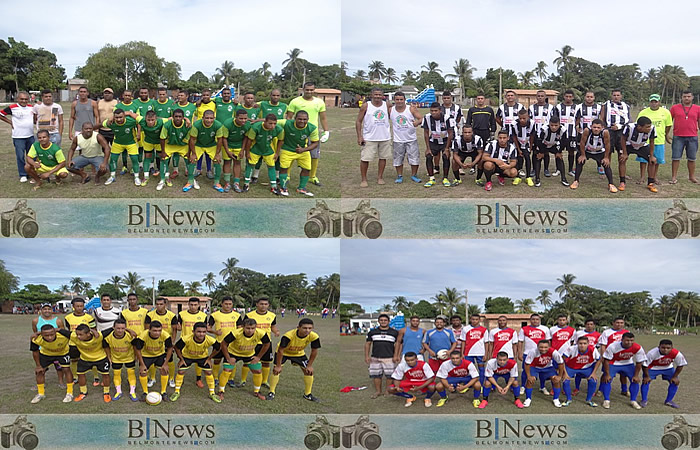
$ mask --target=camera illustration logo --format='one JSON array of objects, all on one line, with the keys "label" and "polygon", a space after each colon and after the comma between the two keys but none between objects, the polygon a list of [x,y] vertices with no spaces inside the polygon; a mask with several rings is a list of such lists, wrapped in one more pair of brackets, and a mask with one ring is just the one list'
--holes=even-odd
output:
[{"label": "camera illustration logo", "polygon": [[673,202],[673,207],[667,209],[664,213],[664,221],[661,227],[661,231],[664,236],[669,239],[674,239],[684,234],[688,234],[692,237],[698,237],[700,234],[700,212],[689,210],[683,201],[684,200],[676,199]]},{"label": "camera illustration logo", "polygon": [[33,238],[37,236],[39,229],[36,220],[36,215],[35,211],[27,206],[26,200],[18,200],[14,208],[8,211],[0,212],[0,233],[5,237],[17,236],[18,237]]},{"label": "camera illustration logo", "polygon": [[21,415],[16,418],[14,423],[0,427],[0,443],[3,448],[10,448],[14,446],[27,450],[33,450],[39,445],[39,439],[36,433],[36,428],[34,424],[28,421],[26,415]]},{"label": "camera illustration logo", "polygon": [[688,446],[691,448],[696,448],[700,447],[700,426],[691,425],[681,416],[674,416],[673,421],[664,426],[664,433],[661,439],[661,443],[664,448],[668,450],[674,450],[684,446]]},{"label": "camera illustration logo", "polygon": [[351,448],[357,446],[370,450],[376,450],[381,446],[382,442],[378,426],[374,423],[370,421],[368,415],[361,415],[354,424],[346,426],[331,425],[324,415],[318,415],[313,423],[307,424],[307,431],[304,440],[305,447],[311,450],[316,450],[326,446],[334,448]]},{"label": "camera illustration logo", "polygon": [[307,213],[307,218],[304,227],[304,231],[307,237],[312,238],[317,238],[328,234],[334,237],[339,237],[341,233],[347,237],[352,237],[355,235],[360,235],[370,239],[375,239],[381,236],[383,231],[383,227],[380,221],[380,214],[378,210],[372,207],[369,200],[364,200],[360,201],[357,207],[353,210],[342,213],[331,210],[323,200],[318,200],[315,207],[312,207]]}]

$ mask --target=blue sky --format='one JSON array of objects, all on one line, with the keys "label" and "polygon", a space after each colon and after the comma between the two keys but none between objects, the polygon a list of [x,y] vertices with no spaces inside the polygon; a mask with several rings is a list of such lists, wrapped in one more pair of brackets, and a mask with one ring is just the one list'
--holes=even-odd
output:
[{"label": "blue sky", "polygon": [[373,311],[383,304],[390,303],[395,296],[402,295],[413,301],[428,299],[447,286],[469,291],[469,303],[483,305],[484,298],[490,296],[506,296],[515,299],[536,297],[540,290],[547,289],[553,293],[557,285],[556,279],[565,273],[573,273],[577,278],[574,282],[609,291],[650,291],[654,297],[677,290],[700,291],[700,278],[697,271],[700,266],[700,240],[423,240],[343,240],[341,244],[341,301],[358,303]]},{"label": "blue sky", "polygon": [[236,67],[249,71],[257,69],[266,61],[271,64],[273,73],[279,71],[288,51],[294,47],[302,49],[302,58],[323,65],[338,63],[340,59],[340,0],[306,0],[302,2],[289,2],[282,0],[268,0],[264,2],[221,2],[214,0],[173,0],[148,2],[133,0],[105,3],[83,0],[69,0],[58,3],[48,0],[28,0],[3,9],[1,38],[14,37],[25,42],[32,47],[43,47],[56,54],[68,77],[72,77],[77,66],[83,65],[89,54],[96,52],[106,44],[120,45],[131,40],[143,40],[155,46],[159,56],[181,64],[184,79],[199,69],[210,77],[224,60],[234,61]]},{"label": "blue sky", "polygon": [[122,275],[129,271],[135,271],[150,284],[152,276],[158,279],[178,279],[184,282],[200,281],[205,273],[211,271],[217,274],[223,267],[222,262],[231,256],[239,259],[239,266],[265,273],[306,273],[309,280],[339,271],[339,244],[338,240],[322,239],[92,239],[3,239],[0,245],[0,259],[4,260],[8,270],[20,277],[20,286],[29,283],[46,285],[53,289],[69,281],[71,277],[79,276],[96,287],[113,275]]},{"label": "blue sky", "polygon": [[[643,70],[665,64],[682,65],[689,75],[700,74],[700,60],[695,57],[700,34],[696,19],[700,14],[700,3],[687,0],[680,0],[670,3],[648,0],[624,0],[613,2],[601,0],[562,0],[557,2],[530,0],[468,0],[435,4],[424,0],[392,0],[379,2],[372,0],[355,0],[342,2],[342,58],[348,62],[351,75],[358,69],[366,70],[371,60],[380,60],[400,74],[407,69],[417,71],[430,60],[438,62],[444,74],[451,73],[455,60],[466,57],[478,70],[474,76],[484,76],[487,68],[503,66],[522,72],[532,69],[541,59],[551,66],[557,50],[567,44],[574,48],[573,55],[604,64],[612,63],[620,65],[638,62]],[[618,14],[615,25],[610,19]]]}]

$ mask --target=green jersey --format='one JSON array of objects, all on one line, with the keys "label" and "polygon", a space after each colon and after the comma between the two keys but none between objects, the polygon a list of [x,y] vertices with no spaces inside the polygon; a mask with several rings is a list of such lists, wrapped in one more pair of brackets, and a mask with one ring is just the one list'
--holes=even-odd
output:
[{"label": "green jersey", "polygon": [[175,126],[174,121],[171,120],[164,123],[160,135],[160,139],[166,140],[166,144],[174,146],[184,146],[188,144],[189,135],[191,128],[187,127],[184,121],[180,127]]},{"label": "green jersey", "polygon": [[153,127],[149,127],[146,122],[146,120],[142,120],[140,124],[141,128],[144,133],[144,138],[146,143],[153,144],[160,144],[160,139],[161,131],[164,123],[163,119],[157,117],[156,123]]},{"label": "green jersey", "polygon": [[282,102],[278,102],[277,105],[273,105],[268,101],[261,101],[260,104],[260,118],[264,119],[268,114],[274,114],[278,119],[284,119],[287,108],[287,104]]},{"label": "green jersey", "polygon": [[240,109],[242,109],[246,111],[248,115],[248,121],[252,121],[263,118],[265,117],[261,117],[260,109],[259,107],[255,108],[247,108],[241,104],[240,104],[235,107],[234,112]]},{"label": "green jersey", "polygon": [[259,155],[266,156],[274,153],[275,151],[273,140],[279,136],[282,132],[282,127],[276,123],[273,129],[268,130],[263,126],[265,122],[257,122],[252,124],[246,135],[249,139],[256,141],[251,148],[251,152]]},{"label": "green jersey", "polygon": [[137,128],[137,124],[143,119],[139,116],[135,119],[126,115],[124,123],[120,125],[113,121],[111,125],[107,125],[107,120],[104,121],[103,126],[111,129],[114,133],[114,142],[121,145],[130,145],[136,143],[134,133]]},{"label": "green jersey", "polygon": [[165,103],[161,103],[157,99],[154,103],[154,110],[159,118],[170,118],[174,109],[175,109],[173,100],[168,99]]},{"label": "green jersey", "polygon": [[137,113],[137,105],[132,101],[131,103],[127,104],[120,102],[116,104],[114,109],[121,109],[124,111],[130,111],[136,113]]},{"label": "green jersey", "polygon": [[217,145],[218,138],[223,136],[222,124],[216,119],[210,128],[205,126],[203,120],[197,120],[193,125],[190,133],[190,137],[195,137],[197,140],[195,145],[199,147],[213,147]]},{"label": "green jersey", "polygon": [[155,105],[156,101],[150,98],[144,102],[140,98],[136,98],[133,102],[134,105],[136,105],[136,113],[141,116],[145,118],[147,112],[155,109]]},{"label": "green jersey", "polygon": [[319,140],[319,136],[317,127],[307,122],[307,125],[301,129],[297,128],[295,121],[290,119],[286,121],[283,127],[283,130],[278,139],[283,141],[282,149],[292,152],[296,152],[297,145],[298,146],[303,148],[307,146],[307,142],[315,142]]},{"label": "green jersey", "polygon": [[232,118],[235,107],[232,100],[229,100],[229,102],[225,102],[219,97],[214,99],[216,108],[215,111],[215,117],[219,122],[223,123]]},{"label": "green jersey", "polygon": [[233,119],[228,119],[223,124],[223,135],[227,140],[229,149],[241,149],[245,135],[253,125],[246,121],[242,126],[238,126]]},{"label": "green jersey", "polygon": [[48,167],[54,167],[65,161],[65,158],[60,147],[53,143],[46,149],[42,147],[40,143],[36,140],[32,145],[28,153],[28,156],[34,159],[38,159],[40,163]]},{"label": "green jersey", "polygon": [[188,102],[187,104],[183,106],[178,103],[175,104],[172,111],[174,112],[177,109],[181,109],[184,113],[184,117],[192,121],[194,120],[194,116],[197,108],[195,104],[191,103]]}]

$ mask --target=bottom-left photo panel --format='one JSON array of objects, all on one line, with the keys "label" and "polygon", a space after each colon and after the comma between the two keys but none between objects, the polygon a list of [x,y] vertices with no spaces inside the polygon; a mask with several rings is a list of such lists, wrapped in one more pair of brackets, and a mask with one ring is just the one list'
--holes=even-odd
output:
[{"label": "bottom-left photo panel", "polygon": [[206,414],[326,414],[338,412],[339,346],[337,309],[340,291],[338,240],[266,239],[5,239],[0,246],[0,368],[0,415],[37,414],[129,414],[201,415]]}]

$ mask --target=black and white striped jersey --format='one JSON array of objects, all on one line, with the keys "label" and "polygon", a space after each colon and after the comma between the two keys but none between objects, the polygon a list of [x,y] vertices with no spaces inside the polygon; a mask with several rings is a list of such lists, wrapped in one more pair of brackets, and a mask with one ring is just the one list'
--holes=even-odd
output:
[{"label": "black and white striped jersey", "polygon": [[496,116],[502,120],[502,128],[508,131],[509,135],[513,135],[513,127],[518,119],[518,114],[520,110],[525,109],[523,105],[517,102],[512,106],[508,106],[507,103],[500,105],[497,111]]},{"label": "black and white striped jersey", "polygon": [[583,103],[578,106],[576,113],[576,119],[580,121],[581,131],[585,130],[591,126],[592,121],[598,118],[602,108],[600,104],[594,103],[591,105],[587,105]]},{"label": "black and white striped jersey", "polygon": [[514,135],[517,140],[520,146],[521,150],[525,149],[529,149],[530,145],[530,137],[532,133],[536,133],[535,129],[535,125],[532,120],[528,120],[526,124],[522,125],[519,120],[515,123],[514,131]]},{"label": "black and white striped jersey", "polygon": [[614,103],[609,100],[604,103],[606,113],[604,119],[607,127],[611,127],[616,124],[621,129],[626,124],[630,122],[630,106],[624,102]]},{"label": "black and white striped jersey", "polygon": [[446,144],[448,136],[448,129],[450,128],[454,130],[455,126],[454,121],[451,117],[441,114],[440,119],[434,119],[431,114],[426,114],[423,119],[422,128],[428,130],[430,135],[429,141],[440,145]]},{"label": "black and white striped jersey", "polygon": [[604,129],[597,136],[591,131],[585,143],[585,152],[592,154],[599,154],[605,152],[605,143],[604,139],[605,135],[608,131]]},{"label": "black and white striped jersey", "polygon": [[452,149],[462,153],[469,153],[480,150],[484,150],[483,140],[479,135],[473,134],[471,141],[465,141],[462,135],[457,136],[453,142]]},{"label": "black and white striped jersey", "polygon": [[655,128],[652,124],[649,133],[644,133],[640,132],[638,127],[636,123],[633,122],[626,125],[623,130],[623,134],[626,140],[626,144],[633,147],[634,149],[638,149],[646,145],[648,140],[656,138]]},{"label": "black and white striped jersey", "polygon": [[539,139],[547,148],[551,148],[556,146],[566,136],[566,132],[564,127],[559,127],[556,132],[552,131],[548,125],[540,131],[539,135]]},{"label": "black and white striped jersey", "polygon": [[458,105],[453,103],[448,109],[442,104],[440,108],[443,114],[448,115],[454,120],[455,126],[455,134],[460,133],[459,129],[461,124],[463,123],[463,115],[461,107]]},{"label": "black and white striped jersey", "polygon": [[546,103],[543,105],[534,104],[529,107],[529,112],[530,118],[534,123],[537,134],[542,128],[548,124],[548,123],[552,108],[553,108],[551,104]]},{"label": "black and white striped jersey", "polygon": [[565,130],[568,137],[574,139],[577,135],[575,124],[577,109],[577,105],[574,104],[570,105],[565,105],[563,102],[556,105],[552,110],[552,116],[557,116],[560,120],[561,128]]},{"label": "black and white striped jersey", "polygon": [[490,157],[495,159],[499,159],[506,162],[517,158],[517,150],[515,146],[512,142],[508,142],[505,148],[500,147],[497,141],[490,141],[485,150],[490,156]]}]

